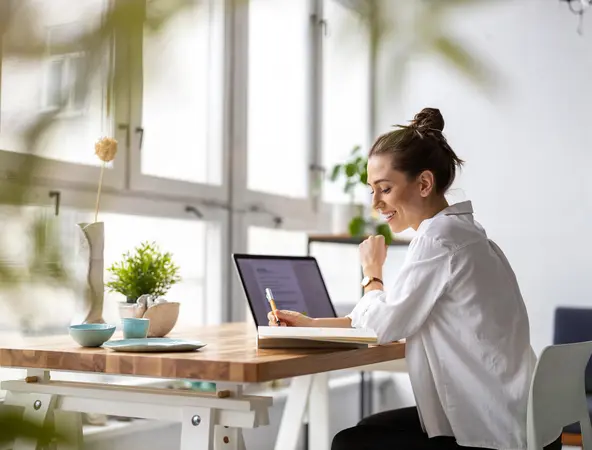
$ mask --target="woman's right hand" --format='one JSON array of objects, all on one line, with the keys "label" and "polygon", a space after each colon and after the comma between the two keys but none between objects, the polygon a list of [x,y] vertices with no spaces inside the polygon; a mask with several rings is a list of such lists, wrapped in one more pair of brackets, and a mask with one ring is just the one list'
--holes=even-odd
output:
[{"label": "woman's right hand", "polygon": [[[315,326],[314,319],[297,312],[293,311],[283,310],[276,310],[277,317],[280,321],[280,326],[301,327],[311,327]],[[268,315],[269,326],[277,326],[276,318],[273,312],[269,312]]]}]

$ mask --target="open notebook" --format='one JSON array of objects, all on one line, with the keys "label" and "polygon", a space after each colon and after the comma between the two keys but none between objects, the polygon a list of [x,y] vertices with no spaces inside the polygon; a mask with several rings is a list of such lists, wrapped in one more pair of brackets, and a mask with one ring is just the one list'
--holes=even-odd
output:
[{"label": "open notebook", "polygon": [[257,344],[258,348],[354,348],[367,347],[368,345],[377,343],[377,335],[372,331],[363,329],[347,328],[328,328],[306,327],[282,327],[258,326]]}]

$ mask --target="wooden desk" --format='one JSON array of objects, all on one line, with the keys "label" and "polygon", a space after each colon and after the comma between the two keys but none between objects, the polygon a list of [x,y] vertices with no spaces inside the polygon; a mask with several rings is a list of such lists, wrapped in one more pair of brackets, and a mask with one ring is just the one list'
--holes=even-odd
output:
[{"label": "wooden desk", "polygon": [[[37,377],[38,382],[30,383],[21,380],[2,382],[2,388],[8,391],[7,404],[22,405],[30,419],[42,421],[54,414],[56,426],[76,440],[81,440],[80,412],[94,412],[143,418],[178,421],[182,423],[182,450],[193,448],[216,449],[239,449],[242,445],[241,429],[268,424],[267,409],[271,403],[269,398],[242,395],[242,384],[262,382],[294,376],[293,392],[285,411],[289,418],[282,426],[277,448],[286,448],[283,442],[293,445],[308,406],[310,424],[316,424],[310,435],[312,449],[321,450],[329,447],[326,372],[384,362],[404,357],[404,343],[350,350],[262,350],[255,348],[255,330],[252,324],[234,323],[201,328],[189,333],[172,333],[171,337],[195,339],[208,344],[198,352],[180,353],[118,353],[110,350],[81,348],[68,336],[32,339],[13,344],[0,343],[0,367],[25,368],[29,377]],[[106,384],[50,381],[50,370],[120,375],[215,381],[220,395],[182,391],[115,386]],[[34,448],[28,442],[16,442],[14,450]]]}]

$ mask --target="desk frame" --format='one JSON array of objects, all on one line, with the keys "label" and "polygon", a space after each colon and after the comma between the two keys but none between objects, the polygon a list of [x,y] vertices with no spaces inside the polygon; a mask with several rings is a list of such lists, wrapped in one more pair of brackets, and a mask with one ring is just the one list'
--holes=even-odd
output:
[{"label": "desk frame", "polygon": [[[181,450],[188,450],[197,448],[211,450],[245,450],[242,434],[242,428],[253,428],[269,424],[268,408],[272,405],[272,397],[242,395],[242,385],[217,383],[217,394],[191,392],[185,390],[122,386],[99,383],[52,381],[48,370],[28,369],[26,377],[35,377],[38,381],[31,383],[24,380],[4,381],[0,387],[8,392],[4,405],[24,408],[24,418],[40,425],[49,423],[54,425],[56,432],[64,436],[67,442],[57,442],[58,450],[73,450],[83,448],[81,413],[96,413],[181,423]],[[37,443],[17,438],[13,450],[34,450]]]},{"label": "desk frame", "polygon": [[[272,397],[244,395],[243,385],[287,378],[292,381],[280,428],[276,450],[295,449],[302,425],[306,416],[311,427],[307,442],[313,450],[330,450],[328,376],[330,371],[365,367],[404,358],[404,345],[400,343],[349,350],[262,350],[256,348],[256,335],[250,323],[230,323],[193,330],[189,333],[178,333],[179,337],[194,339],[199,336],[211,344],[199,352],[156,354],[146,353],[123,354],[102,349],[81,348],[72,343],[68,336],[57,336],[50,339],[35,339],[12,346],[7,344],[0,348],[0,366],[25,369],[27,374],[25,379],[1,382],[0,387],[8,392],[3,408],[19,408],[27,419],[40,424],[54,425],[59,433],[70,437],[69,442],[57,445],[60,450],[77,450],[82,440],[82,413],[100,413],[181,423],[181,449],[230,450],[244,450],[242,429],[268,425]],[[108,383],[83,383],[51,380],[51,370],[94,374],[208,381],[216,383],[217,393],[115,385]],[[17,440],[12,450],[30,450],[36,447],[36,442]]]}]

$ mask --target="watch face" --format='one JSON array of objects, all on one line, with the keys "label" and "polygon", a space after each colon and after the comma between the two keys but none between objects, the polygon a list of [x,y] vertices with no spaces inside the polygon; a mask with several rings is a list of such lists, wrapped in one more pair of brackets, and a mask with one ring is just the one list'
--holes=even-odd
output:
[{"label": "watch face", "polygon": [[365,276],[362,280],[362,286],[364,286],[364,287],[369,284],[370,280],[371,279],[367,276]]}]

